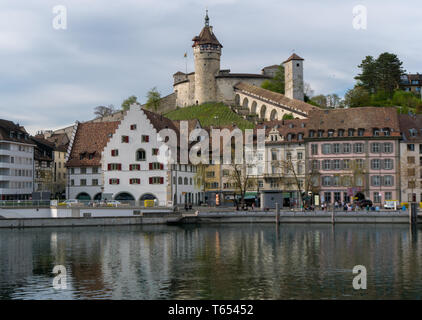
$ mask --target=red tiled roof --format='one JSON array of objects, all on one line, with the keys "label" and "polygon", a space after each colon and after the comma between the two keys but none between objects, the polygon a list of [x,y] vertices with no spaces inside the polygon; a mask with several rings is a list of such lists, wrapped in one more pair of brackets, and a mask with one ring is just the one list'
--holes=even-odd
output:
[{"label": "red tiled roof", "polygon": [[[422,142],[422,116],[421,114],[413,115],[408,115],[400,114],[399,116],[399,120],[400,130],[402,134],[402,136],[405,141]],[[414,130],[414,134],[412,137],[411,133],[411,130]]]},{"label": "red tiled roof", "polygon": [[[115,121],[113,122],[88,122],[79,124],[77,130],[70,155],[69,159],[66,164],[67,167],[101,166],[101,154],[108,141],[117,128],[120,122]],[[93,155],[93,159],[89,159],[89,154]]]},{"label": "red tiled roof", "polygon": [[202,30],[199,36],[195,36],[192,40],[195,43],[191,46],[194,47],[198,45],[203,45],[208,44],[217,45],[221,47],[222,48],[223,47],[220,42],[219,42],[209,26],[205,26]]},{"label": "red tiled roof", "polygon": [[[0,119],[0,140],[15,142],[29,144],[33,144],[33,143],[29,138],[29,136],[24,127],[15,124],[11,121]],[[10,132],[13,132],[13,135],[11,136]],[[16,134],[20,133],[20,137]],[[24,139],[26,135],[27,139]]]},{"label": "red tiled roof", "polygon": [[285,63],[292,60],[305,60],[296,54],[294,52],[287,60],[282,63]]}]

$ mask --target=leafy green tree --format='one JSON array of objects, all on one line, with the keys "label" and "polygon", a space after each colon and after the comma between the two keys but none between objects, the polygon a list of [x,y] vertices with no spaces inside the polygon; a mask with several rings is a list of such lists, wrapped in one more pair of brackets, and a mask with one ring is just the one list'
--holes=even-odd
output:
[{"label": "leafy green tree", "polygon": [[147,94],[147,98],[146,107],[149,109],[153,109],[156,113],[160,105],[161,96],[162,95],[158,92],[156,87],[153,87]]},{"label": "leafy green tree", "polygon": [[321,107],[326,107],[327,105],[327,99],[325,95],[319,94],[321,95],[319,95],[312,97],[310,101],[314,102],[317,105]]},{"label": "leafy green tree", "polygon": [[282,64],[278,67],[278,68],[273,79],[266,80],[262,83],[261,87],[268,90],[279,93],[284,94],[285,90],[285,81],[284,68]]},{"label": "leafy green tree", "polygon": [[136,96],[133,95],[123,101],[122,106],[122,110],[126,111],[127,110],[130,108],[130,104],[131,105],[138,102]]},{"label": "leafy green tree", "polygon": [[294,119],[294,117],[292,113],[288,114],[284,114],[282,118],[282,120],[290,120]]},{"label": "leafy green tree", "polygon": [[346,106],[351,107],[359,107],[366,106],[370,105],[371,100],[369,92],[364,88],[360,86],[355,86],[354,88],[347,91],[344,98],[344,102]]},{"label": "leafy green tree", "polygon": [[358,86],[359,86],[363,87],[366,91],[371,92],[371,93],[376,91],[377,83],[377,72],[376,67],[377,63],[376,62],[372,56],[367,56],[358,67],[361,69],[361,73],[356,76],[355,78],[358,82]]}]

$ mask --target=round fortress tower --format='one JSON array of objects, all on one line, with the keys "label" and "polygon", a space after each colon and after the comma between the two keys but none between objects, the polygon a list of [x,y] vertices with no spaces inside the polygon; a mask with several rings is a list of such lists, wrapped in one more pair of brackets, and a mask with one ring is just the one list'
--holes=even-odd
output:
[{"label": "round fortress tower", "polygon": [[192,39],[194,42],[192,46],[194,53],[195,77],[195,103],[200,104],[217,100],[217,86],[215,77],[220,73],[220,66],[221,48],[223,47],[217,39],[213,32],[213,28],[209,24],[208,9],[205,19],[205,25],[200,34]]}]

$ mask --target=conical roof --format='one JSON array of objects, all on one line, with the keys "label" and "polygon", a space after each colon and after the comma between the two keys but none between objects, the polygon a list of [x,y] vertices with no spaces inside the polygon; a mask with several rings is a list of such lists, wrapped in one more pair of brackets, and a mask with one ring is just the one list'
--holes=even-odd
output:
[{"label": "conical roof", "polygon": [[200,34],[192,39],[192,41],[194,41],[193,47],[200,45],[210,44],[220,46],[221,48],[223,47],[216,37],[212,31],[212,27],[208,26],[205,26],[202,30]]}]

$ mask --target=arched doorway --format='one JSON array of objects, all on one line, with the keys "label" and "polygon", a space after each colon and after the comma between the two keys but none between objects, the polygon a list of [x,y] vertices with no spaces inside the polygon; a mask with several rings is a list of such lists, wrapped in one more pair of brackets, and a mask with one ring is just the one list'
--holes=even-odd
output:
[{"label": "arched doorway", "polygon": [[93,199],[96,200],[101,200],[102,194],[101,193],[97,193],[94,197]]},{"label": "arched doorway", "polygon": [[90,201],[91,199],[90,195],[84,192],[80,193],[79,193],[76,198],[77,200],[84,201]]},{"label": "arched doorway", "polygon": [[143,194],[140,198],[140,201],[149,200],[154,200],[158,198],[154,195],[149,193],[145,193],[147,194]]},{"label": "arched doorway", "polygon": [[277,120],[277,112],[274,108],[271,112],[270,116],[270,120]]},{"label": "arched doorway", "polygon": [[244,98],[243,103],[243,108],[248,108],[249,102],[247,98]]},{"label": "arched doorway", "polygon": [[115,200],[122,201],[134,201],[135,199],[131,194],[126,192],[122,192],[115,196]]},{"label": "arched doorway", "polygon": [[266,107],[267,106],[263,105],[260,110],[260,118],[265,119],[266,111]]},{"label": "arched doorway", "polygon": [[256,114],[257,104],[257,103],[255,100],[252,104],[251,108],[251,112],[252,114]]}]

